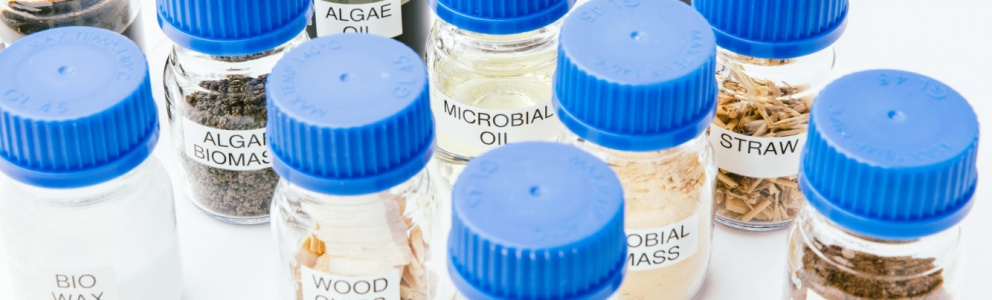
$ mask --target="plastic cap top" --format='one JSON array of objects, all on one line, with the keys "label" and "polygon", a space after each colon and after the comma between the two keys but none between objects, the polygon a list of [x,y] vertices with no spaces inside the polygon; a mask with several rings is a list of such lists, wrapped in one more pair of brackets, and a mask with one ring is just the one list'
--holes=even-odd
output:
[{"label": "plastic cap top", "polygon": [[434,123],[430,108],[426,68],[423,62],[414,51],[397,41],[374,35],[347,35],[330,36],[311,41],[289,52],[277,65],[267,80],[268,114],[267,132],[274,155],[273,167],[276,172],[288,181],[313,191],[338,195],[355,195],[373,193],[391,188],[411,178],[422,170],[434,152]]},{"label": "plastic cap top", "polygon": [[457,27],[474,32],[486,34],[516,34],[536,30],[552,24],[567,14],[569,10],[574,4],[576,0],[430,0],[433,7],[439,18]]},{"label": "plastic cap top", "polygon": [[976,114],[962,96],[941,82],[919,74],[894,70],[873,70],[846,76],[827,86],[813,104],[807,145],[803,155],[800,177],[801,188],[812,206],[836,223],[854,232],[881,239],[914,239],[943,231],[957,224],[970,210],[977,181],[976,163],[979,129]]},{"label": "plastic cap top", "polygon": [[449,241],[449,272],[459,290],[470,299],[606,299],[618,289],[624,275],[627,249],[624,222],[623,194],[620,182],[610,167],[592,155],[571,146],[542,142],[524,142],[501,147],[472,160],[460,176],[454,188],[452,197],[453,217]]},{"label": "plastic cap top", "polygon": [[713,33],[705,19],[689,7],[678,1],[628,1],[594,0],[576,9],[565,21],[561,34],[558,67],[554,80],[555,103],[562,121],[572,132],[589,141],[613,149],[629,151],[652,151],[670,148],[686,142],[700,135],[706,130],[715,114],[717,91],[715,72],[715,46]]},{"label": "plastic cap top", "polygon": [[828,47],[840,38],[845,28],[849,4],[847,0],[695,0],[692,5],[711,22],[716,33],[718,45],[733,52],[753,57],[768,58],[794,58],[814,53]]},{"label": "plastic cap top", "polygon": [[158,139],[158,116],[152,94],[147,61],[138,46],[116,32],[88,27],[63,27],[27,36],[0,53],[0,137],[0,171],[21,182],[45,188],[78,188],[105,182],[131,171],[149,156]]},{"label": "plastic cap top", "polygon": [[219,56],[236,56],[253,54],[270,50],[291,40],[303,32],[312,16],[312,0],[156,0],[158,9],[158,22],[164,33],[179,46],[199,52]]}]

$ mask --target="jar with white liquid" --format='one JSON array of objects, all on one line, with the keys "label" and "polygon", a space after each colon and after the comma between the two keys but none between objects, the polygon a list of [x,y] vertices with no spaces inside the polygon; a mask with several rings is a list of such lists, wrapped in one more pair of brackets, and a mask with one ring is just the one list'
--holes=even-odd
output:
[{"label": "jar with white liquid", "polygon": [[122,299],[177,300],[182,297],[181,266],[171,181],[161,163],[150,155],[159,138],[158,114],[153,98],[147,63],[139,47],[123,36],[111,31],[87,27],[68,27],[41,32],[22,39],[0,54],[0,94],[7,96],[0,103],[0,193],[0,244],[5,248],[11,265],[0,268],[10,272],[16,299]]}]

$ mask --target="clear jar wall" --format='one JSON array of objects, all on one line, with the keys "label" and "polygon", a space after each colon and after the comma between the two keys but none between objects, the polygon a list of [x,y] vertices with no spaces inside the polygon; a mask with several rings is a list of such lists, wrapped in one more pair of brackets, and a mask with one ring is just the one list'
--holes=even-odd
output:
[{"label": "clear jar wall", "polygon": [[[561,21],[537,30],[518,34],[502,35],[481,34],[458,28],[438,18],[433,28],[427,44],[427,60],[431,85],[432,108],[438,125],[438,137],[437,166],[441,173],[457,177],[458,170],[473,158],[502,144],[496,136],[507,136],[500,141],[513,143],[528,140],[553,141],[562,130],[551,102],[551,84],[557,58],[557,41]],[[467,123],[467,121],[478,121],[479,112],[494,116],[487,126]],[[520,115],[521,119],[528,118],[528,124],[514,127],[513,114],[527,112],[527,117]],[[503,120],[505,115],[507,126],[497,127],[496,119]],[[442,182],[454,183],[455,177],[437,179]],[[483,141],[481,136],[488,133],[487,140]],[[462,109],[453,111],[455,105]]]},{"label": "clear jar wall", "polygon": [[[609,149],[584,140],[568,131],[562,138],[562,142],[576,146],[589,152],[605,161],[614,169],[621,181],[625,195],[625,226],[628,236],[628,270],[622,286],[616,295],[620,299],[690,299],[696,295],[704,283],[711,253],[713,218],[713,190],[717,170],[712,148],[704,134],[674,148],[648,152],[632,152]],[[652,242],[652,234],[667,235],[659,244]],[[673,232],[678,236],[672,239]]]},{"label": "clear jar wall", "polygon": [[812,54],[792,59],[765,59],[745,56],[719,48],[717,76],[720,88],[717,116],[710,130],[710,138],[720,163],[715,199],[717,221],[732,227],[748,230],[772,230],[786,227],[798,214],[802,202],[797,180],[799,158],[806,137],[810,105],[818,93],[829,81],[835,60],[835,52],[831,47]]},{"label": "clear jar wall", "polygon": [[[317,271],[320,277],[340,279],[346,282],[358,282],[357,278],[390,278],[390,272],[395,272],[401,282],[389,282],[389,286],[398,286],[402,300],[436,299],[437,285],[445,279],[439,271],[446,266],[437,251],[446,246],[446,232],[439,231],[436,224],[441,209],[432,194],[430,179],[425,171],[404,183],[383,192],[356,196],[337,196],[317,193],[284,181],[280,182],[272,204],[273,216],[272,228],[278,247],[278,277],[279,299],[303,299],[305,287],[300,284],[314,283],[311,279],[301,280],[305,267]],[[335,298],[327,293],[321,293],[329,298]]]},{"label": "clear jar wall", "polygon": [[143,27],[143,22],[140,16],[141,0],[108,0],[92,1],[76,0],[54,1],[14,1],[0,2],[0,42],[8,45],[24,36],[47,29],[70,26],[89,26],[103,28],[123,34],[144,48]]},{"label": "clear jar wall", "polygon": [[182,274],[172,186],[165,169],[156,159],[150,158],[127,174],[94,186],[70,189],[50,189],[31,186],[7,177],[0,178],[0,219],[2,231],[0,246],[6,247],[10,274],[17,299],[51,299],[53,291],[57,295],[68,290],[58,288],[52,279],[58,274],[80,277],[85,274],[93,275],[106,298],[122,299],[177,300],[182,298]]},{"label": "clear jar wall", "polygon": [[[405,44],[423,56],[431,24],[431,10],[428,4],[429,0],[314,0],[315,6],[315,13],[307,29],[309,37],[325,36],[339,33],[369,33],[378,34],[395,39]],[[336,31],[329,33],[318,30],[318,22],[335,22],[339,25],[332,27],[340,32]],[[401,17],[401,20],[390,20],[390,17]],[[402,31],[391,27],[401,25]],[[403,32],[397,36],[393,36],[393,32]],[[401,8],[393,7],[398,2]],[[317,20],[321,18],[326,20]]]},{"label": "clear jar wall", "polygon": [[911,241],[887,241],[860,236],[843,229],[807,204],[802,210],[790,230],[788,261],[788,278],[785,290],[787,299],[807,300],[824,299],[954,299],[958,288],[960,227],[956,226],[937,234]]},{"label": "clear jar wall", "polygon": [[217,220],[236,224],[255,224],[268,222],[271,199],[279,179],[270,166],[272,158],[264,134],[267,119],[265,85],[267,76],[282,57],[295,47],[307,41],[306,35],[302,33],[290,41],[272,50],[245,56],[214,56],[175,46],[167,60],[164,73],[167,109],[174,142],[184,171],[186,193],[195,205]]}]

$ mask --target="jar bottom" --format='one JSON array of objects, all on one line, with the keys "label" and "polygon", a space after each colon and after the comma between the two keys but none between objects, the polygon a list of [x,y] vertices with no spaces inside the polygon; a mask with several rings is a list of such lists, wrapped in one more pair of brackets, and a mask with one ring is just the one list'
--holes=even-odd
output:
[{"label": "jar bottom", "polygon": [[201,204],[194,196],[188,187],[185,191],[185,195],[188,199],[188,201],[205,214],[210,217],[218,221],[229,224],[238,225],[255,225],[270,223],[270,216],[269,214],[253,216],[231,216],[216,212]]},{"label": "jar bottom", "polygon": [[754,231],[759,232],[780,230],[787,228],[792,222],[792,220],[786,220],[778,222],[742,222],[736,219],[725,217],[720,215],[716,215],[715,218],[718,223],[736,229],[748,231]]}]

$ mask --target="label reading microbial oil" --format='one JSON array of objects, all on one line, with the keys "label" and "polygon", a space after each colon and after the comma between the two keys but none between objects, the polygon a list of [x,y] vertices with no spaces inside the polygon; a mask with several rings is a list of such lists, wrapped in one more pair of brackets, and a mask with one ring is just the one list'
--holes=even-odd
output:
[{"label": "label reading microbial oil", "polygon": [[719,168],[740,175],[757,178],[775,178],[793,176],[799,173],[800,156],[807,139],[807,133],[786,137],[752,137],[729,131],[719,126],[711,126],[709,138],[716,153]]},{"label": "label reading microbial oil", "polygon": [[400,273],[398,269],[393,269],[380,275],[353,277],[330,275],[305,267],[301,267],[301,276],[302,294],[304,300],[387,300],[400,299]]},{"label": "label reading microbial oil", "polygon": [[480,149],[487,151],[506,144],[527,141],[546,141],[554,138],[560,131],[558,118],[551,104],[543,104],[515,110],[499,110],[471,107],[444,97],[433,102],[437,125],[439,129],[438,134],[461,143],[468,144],[469,148]]},{"label": "label reading microbial oil", "polygon": [[698,229],[698,215],[694,215],[672,225],[659,228],[639,230],[627,230],[628,257],[627,262],[630,271],[638,271],[651,270],[671,266],[687,259],[694,255],[698,249],[699,234]]},{"label": "label reading microbial oil", "polygon": [[184,150],[185,155],[195,161],[211,167],[234,171],[252,171],[265,169],[271,167],[271,161],[264,128],[252,130],[224,130],[207,127],[182,117],[182,123],[185,141]]},{"label": "label reading microbial oil", "polygon": [[32,294],[30,299],[81,300],[119,300],[116,289],[116,278],[113,268],[101,268],[87,271],[54,271],[40,272],[37,277],[31,278],[31,284],[37,288]]},{"label": "label reading microbial oil", "polygon": [[392,38],[403,34],[401,0],[384,0],[371,3],[355,4],[336,3],[337,0],[319,0],[315,2],[317,36],[321,37],[334,34],[347,33],[361,33],[374,34]]}]

